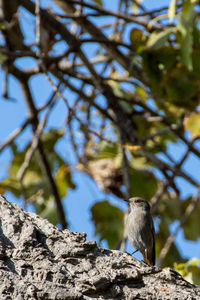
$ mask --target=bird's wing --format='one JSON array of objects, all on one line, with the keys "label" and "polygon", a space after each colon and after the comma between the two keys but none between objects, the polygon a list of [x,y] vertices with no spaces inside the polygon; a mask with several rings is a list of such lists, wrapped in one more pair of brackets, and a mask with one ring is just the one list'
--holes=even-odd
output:
[{"label": "bird's wing", "polygon": [[155,230],[153,220],[152,218],[151,231],[153,240],[152,253],[152,264],[155,265],[156,256],[155,249]]}]

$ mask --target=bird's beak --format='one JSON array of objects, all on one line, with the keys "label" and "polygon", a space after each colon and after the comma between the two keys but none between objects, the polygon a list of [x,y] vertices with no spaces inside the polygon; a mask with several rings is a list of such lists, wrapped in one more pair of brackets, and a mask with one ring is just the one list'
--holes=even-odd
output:
[{"label": "bird's beak", "polygon": [[123,199],[124,201],[129,203],[129,199]]}]

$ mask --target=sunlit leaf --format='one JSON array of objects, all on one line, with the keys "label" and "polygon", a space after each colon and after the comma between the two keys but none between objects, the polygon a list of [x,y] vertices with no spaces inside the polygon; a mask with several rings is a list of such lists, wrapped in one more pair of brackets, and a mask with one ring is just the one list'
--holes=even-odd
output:
[{"label": "sunlit leaf", "polygon": [[107,201],[101,201],[103,202],[98,202],[93,205],[91,209],[92,215],[92,219],[95,225],[95,235],[99,236],[100,243],[103,240],[105,240],[108,242],[108,246],[112,249],[116,247],[117,243],[119,242],[123,235],[124,225],[124,213],[117,207],[111,204]]},{"label": "sunlit leaf", "polygon": [[1,190],[2,189],[6,191],[10,191],[15,197],[20,197],[21,195],[21,189],[20,182],[17,180],[10,178],[7,178],[3,179],[0,183]]},{"label": "sunlit leaf", "polygon": [[105,141],[102,141],[98,146],[98,147],[94,156],[95,159],[113,158],[119,153],[120,149],[121,148],[116,146],[116,145],[109,143]]},{"label": "sunlit leaf", "polygon": [[193,69],[192,60],[191,53],[192,55],[193,36],[192,32],[193,28],[195,15],[194,10],[194,3],[193,5],[191,1],[186,1],[183,6],[182,12],[178,14],[178,23],[177,28],[180,32],[182,36],[181,47],[181,60],[190,71]]},{"label": "sunlit leaf", "polygon": [[193,69],[192,58],[191,56],[192,52],[193,38],[191,34],[192,33],[187,33],[182,42],[181,47],[181,60],[185,65],[188,69],[188,70],[192,71]]},{"label": "sunlit leaf", "polygon": [[182,11],[178,14],[178,22],[177,27],[178,29],[184,37],[186,35],[188,31],[192,29],[194,22],[195,15],[194,8],[194,4],[191,2],[193,1],[185,1],[183,5]]},{"label": "sunlit leaf", "polygon": [[176,271],[181,274],[182,277],[186,280],[193,284],[200,285],[200,259],[196,258],[193,258],[188,261],[184,263],[179,263],[181,264],[174,263],[174,267],[175,271]]},{"label": "sunlit leaf", "polygon": [[192,136],[192,137],[196,138],[196,137],[200,136],[200,113],[196,112],[198,113],[193,113],[191,114],[187,117],[185,117],[184,122],[185,129],[190,131],[190,132]]},{"label": "sunlit leaf", "polygon": [[75,187],[76,186],[72,183],[71,176],[71,171],[68,165],[62,165],[57,172],[55,176],[55,179],[59,193],[59,194],[62,199],[65,195],[66,196],[68,188],[70,188],[74,189]]},{"label": "sunlit leaf", "polygon": [[148,97],[147,96],[147,92],[142,88],[138,86],[137,85],[135,89],[137,94],[140,98],[142,102],[145,102],[146,101]]},{"label": "sunlit leaf", "polygon": [[133,28],[130,32],[130,41],[133,49],[137,51],[137,53],[141,51],[143,48],[145,44],[146,39],[147,39],[146,37],[141,30],[137,28]]},{"label": "sunlit leaf", "polygon": [[25,174],[23,181],[23,183],[26,187],[27,186],[31,185],[36,184],[41,180],[41,176],[36,172],[32,170],[28,170]]},{"label": "sunlit leaf", "polygon": [[131,145],[125,144],[127,145],[122,145],[122,147],[130,151],[135,151],[140,149],[141,147],[142,146],[135,145]]},{"label": "sunlit leaf", "polygon": [[150,48],[154,50],[157,50],[164,46],[167,41],[168,40],[170,35],[174,30],[174,29],[169,28],[171,29],[167,29],[159,33],[155,32],[154,32],[150,35],[146,45],[147,48]]}]

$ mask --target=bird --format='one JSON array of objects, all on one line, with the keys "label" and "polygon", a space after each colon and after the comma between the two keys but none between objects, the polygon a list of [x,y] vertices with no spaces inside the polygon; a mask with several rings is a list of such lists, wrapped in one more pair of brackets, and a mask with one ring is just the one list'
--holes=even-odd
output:
[{"label": "bird", "polygon": [[126,233],[128,237],[130,243],[136,251],[135,250],[132,254],[138,251],[140,251],[143,257],[143,261],[150,266],[154,266],[156,257],[155,252],[155,232],[153,220],[151,213],[151,209],[150,205],[147,201],[142,198],[138,197],[134,197],[124,201],[129,203],[131,210],[126,219],[125,222]]}]

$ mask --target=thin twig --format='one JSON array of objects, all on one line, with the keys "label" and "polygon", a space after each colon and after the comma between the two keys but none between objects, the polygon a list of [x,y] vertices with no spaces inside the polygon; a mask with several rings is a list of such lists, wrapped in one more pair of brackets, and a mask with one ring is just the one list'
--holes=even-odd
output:
[{"label": "thin twig", "polygon": [[55,100],[50,106],[45,116],[41,122],[39,122],[39,123],[36,130],[35,130],[31,145],[25,156],[25,159],[17,174],[17,177],[20,182],[22,182],[26,171],[27,170],[30,163],[32,157],[39,144],[40,138],[42,134],[47,121],[49,115],[55,103]]},{"label": "thin twig", "polygon": [[[111,16],[123,19],[124,20],[127,22],[131,22],[142,26],[145,27],[149,26],[148,25],[148,19],[147,21],[141,18],[141,19],[131,15],[127,15],[119,12],[115,12],[113,11],[107,10],[99,6],[92,4],[80,1],[70,0],[68,0],[68,3],[71,4],[79,4],[79,5],[87,7],[95,10],[99,12],[99,13],[103,13],[105,15]],[[160,29],[163,28],[159,25],[153,25],[153,29]]]},{"label": "thin twig", "polygon": [[[54,100],[55,98],[56,100],[57,94],[56,90],[55,92],[54,90],[48,101],[43,105],[39,108],[38,107],[38,112],[40,112],[47,108]],[[59,90],[61,83],[62,82],[60,82],[57,87],[58,91]]]},{"label": "thin twig", "polygon": [[0,144],[0,152],[1,152],[16,139],[23,131],[32,121],[32,118],[31,120],[30,118],[23,122],[23,123],[20,127],[14,130],[7,139],[7,140]]},{"label": "thin twig", "polygon": [[38,47],[38,55],[40,55],[40,54],[41,48],[40,50],[41,42],[41,23],[40,8],[40,0],[36,0],[35,12],[36,20],[36,44]]},{"label": "thin twig", "polygon": [[153,213],[156,209],[158,203],[160,199],[163,195],[167,189],[169,183],[167,182],[169,181],[161,181],[160,183],[159,181],[159,186],[157,191],[153,197],[152,197],[150,201],[152,207],[152,211]]}]

